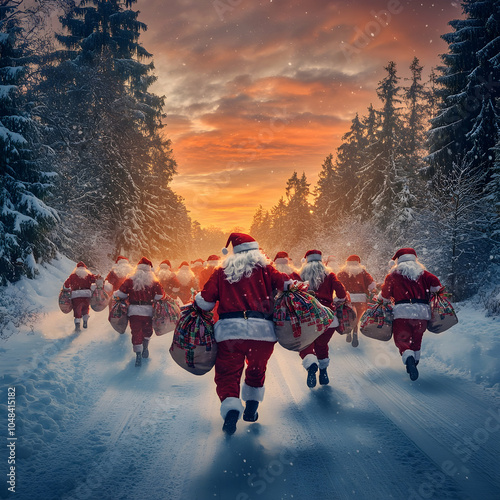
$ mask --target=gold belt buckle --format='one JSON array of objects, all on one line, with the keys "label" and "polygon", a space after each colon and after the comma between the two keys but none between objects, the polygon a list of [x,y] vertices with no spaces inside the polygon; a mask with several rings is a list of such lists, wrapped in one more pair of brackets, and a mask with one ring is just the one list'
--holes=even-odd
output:
[{"label": "gold belt buckle", "polygon": [[246,321],[248,319],[246,313],[246,311],[243,311],[243,316]]}]

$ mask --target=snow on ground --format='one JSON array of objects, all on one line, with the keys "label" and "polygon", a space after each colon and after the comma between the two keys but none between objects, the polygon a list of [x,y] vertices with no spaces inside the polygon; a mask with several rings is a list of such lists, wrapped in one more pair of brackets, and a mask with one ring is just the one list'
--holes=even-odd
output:
[{"label": "snow on ground", "polygon": [[38,280],[24,280],[17,284],[36,307],[44,307],[45,315],[0,342],[0,436],[7,436],[7,388],[15,388],[15,494],[7,490],[9,447],[0,452],[0,498],[33,499],[130,499],[143,498],[167,500],[334,499],[499,499],[500,475],[497,464],[500,455],[499,336],[498,319],[486,318],[469,303],[458,306],[459,325],[440,335],[425,333],[419,379],[411,383],[392,342],[384,343],[362,337],[356,350],[337,334],[331,341],[330,386],[308,389],[298,355],[277,346],[269,364],[265,396],[257,423],[239,422],[236,434],[228,438],[223,432],[212,372],[198,378],[175,365],[168,352],[171,336],[152,337],[151,358],[136,369],[129,334],[119,335],[108,325],[106,312],[92,313],[88,329],[75,334],[71,315],[63,315],[57,307],[57,293],[75,264],[63,258],[42,269]]}]

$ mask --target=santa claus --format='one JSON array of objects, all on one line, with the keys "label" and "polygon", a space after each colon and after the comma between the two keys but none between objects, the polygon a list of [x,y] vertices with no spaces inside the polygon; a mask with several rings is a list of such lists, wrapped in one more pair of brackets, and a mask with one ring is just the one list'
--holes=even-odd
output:
[{"label": "santa claus", "polygon": [[351,332],[346,335],[346,341],[351,342],[353,347],[357,347],[359,343],[357,331],[359,320],[368,307],[368,296],[373,293],[376,287],[376,283],[370,274],[366,270],[365,266],[361,265],[361,258],[357,255],[350,255],[347,259],[344,265],[338,272],[337,277],[343,284],[350,295],[351,302],[356,309],[357,319],[356,325]]},{"label": "santa claus", "polygon": [[167,258],[160,263],[156,274],[165,293],[174,299],[177,298],[181,288],[181,285],[176,275],[172,270],[170,261]]},{"label": "santa claus", "polygon": [[107,292],[111,293],[117,290],[125,280],[128,275],[132,273],[134,269],[132,265],[130,264],[129,259],[123,256],[119,255],[105,279],[104,288]]},{"label": "santa claus", "polygon": [[153,310],[153,301],[162,299],[164,293],[163,288],[153,272],[153,265],[149,259],[142,257],[139,262],[134,273],[128,277],[116,292],[114,293],[114,297],[124,300],[128,298],[129,303],[128,314],[132,337],[133,350],[136,354],[136,359],[135,366],[141,366],[143,358],[149,358],[149,342],[153,332],[152,322]]},{"label": "santa claus", "polygon": [[202,289],[205,284],[208,280],[215,269],[219,265],[220,257],[214,254],[208,257],[206,262],[206,266],[201,270],[199,278],[199,288]]},{"label": "santa claus", "polygon": [[[219,320],[215,325],[215,336],[218,348],[215,370],[216,390],[221,402],[221,415],[224,420],[223,431],[232,435],[236,429],[236,424],[242,413],[244,421],[255,422],[258,417],[257,409],[264,396],[264,385],[267,363],[273,351],[276,339],[272,317],[272,289],[284,290],[291,282],[286,274],[278,272],[271,263],[259,249],[258,243],[250,236],[243,233],[231,233],[223,253],[227,254],[229,244],[233,245],[233,254],[228,256],[220,267],[216,268],[200,293],[195,296],[196,304],[204,310],[211,310],[219,300]],[[241,397],[246,404],[245,410],[240,399],[240,380],[246,363],[244,380],[241,390]]]},{"label": "santa claus", "polygon": [[196,276],[190,268],[188,261],[183,261],[180,265],[176,274],[176,276],[180,284],[180,289],[178,295],[183,304],[187,304],[192,300],[194,291],[198,290],[198,282]]},{"label": "santa claus", "polygon": [[97,276],[90,272],[84,262],[80,261],[65,282],[63,286],[67,290],[71,290],[71,299],[74,317],[75,330],[80,330],[80,324],[83,317],[83,328],[87,328],[89,316],[90,300],[95,284]]},{"label": "santa claus", "polygon": [[411,380],[416,381],[419,375],[417,367],[420,357],[420,353],[423,334],[431,317],[431,311],[429,303],[432,293],[439,291],[442,286],[438,278],[433,274],[427,271],[423,265],[418,261],[416,251],[412,248],[400,248],[393,257],[394,265],[385,279],[379,294],[379,299],[386,303],[394,301],[393,313],[394,317],[393,324],[393,336],[395,344],[398,348]]},{"label": "santa claus", "polygon": [[204,268],[204,263],[203,259],[199,258],[190,262],[190,267],[195,276],[198,283],[199,283],[200,274],[201,274]]},{"label": "santa claus", "polygon": [[292,264],[292,262],[287,252],[279,251],[276,255],[273,262],[277,270],[281,272],[286,273],[291,279],[296,280],[301,280],[300,276],[295,269]]},{"label": "santa claus", "polygon": [[[305,261],[299,273],[302,281],[307,281],[309,284],[309,290],[312,290],[321,304],[333,310],[333,302],[344,302],[346,298],[346,293],[344,285],[338,280],[336,275],[328,269],[322,261],[322,253],[318,250],[309,250],[305,255]],[[315,387],[317,382],[316,377],[318,366],[320,370],[319,383],[326,386],[329,382],[327,371],[330,361],[328,344],[335,330],[335,326],[338,326],[338,320],[335,319],[328,329],[324,332],[308,347],[299,353],[302,360],[303,367],[307,370],[307,385],[311,388]],[[333,296],[334,292],[336,295],[335,299]]]}]

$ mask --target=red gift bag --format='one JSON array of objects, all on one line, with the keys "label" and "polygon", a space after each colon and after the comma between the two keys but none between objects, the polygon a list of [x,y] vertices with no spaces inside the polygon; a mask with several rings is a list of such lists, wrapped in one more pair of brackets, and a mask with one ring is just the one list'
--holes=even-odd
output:
[{"label": "red gift bag", "polygon": [[108,319],[111,325],[117,332],[121,334],[125,333],[128,323],[128,303],[116,297],[113,297],[110,305],[110,309]]},{"label": "red gift bag", "polygon": [[167,295],[166,295],[161,299],[153,303],[153,328],[156,335],[159,336],[163,335],[174,330],[181,314],[180,308],[177,304],[174,299]]},{"label": "red gift bag", "polygon": [[341,334],[345,334],[350,332],[356,327],[357,323],[357,314],[356,309],[347,298],[344,302],[335,304],[336,309],[335,311],[339,322],[339,326],[335,329]]},{"label": "red gift bag", "polygon": [[63,287],[60,292],[59,295],[58,299],[59,307],[62,312],[66,314],[70,313],[72,310],[71,294],[71,290],[70,289],[66,289]]},{"label": "red gift bag", "polygon": [[217,352],[217,346],[214,334],[214,329],[213,316],[211,312],[204,311],[198,307],[194,302],[181,308],[180,318],[175,327],[172,344],[169,351],[174,361],[184,369],[196,375],[202,375],[210,371],[215,364]]},{"label": "red gift bag", "polygon": [[288,290],[280,293],[274,302],[273,319],[275,326],[275,331],[279,344],[288,350],[300,351],[312,344],[327,328],[338,326],[338,322],[333,311],[323,305],[312,295],[308,291],[308,284],[296,281]]},{"label": "red gift bag", "polygon": [[431,313],[431,320],[428,322],[427,329],[431,332],[436,334],[444,332],[459,322],[452,305],[446,296],[443,288],[439,292],[433,295],[430,301]]},{"label": "red gift bag", "polygon": [[393,320],[392,305],[378,302],[369,306],[360,319],[360,330],[362,334],[370,338],[383,341],[389,341],[392,337],[392,326]]}]

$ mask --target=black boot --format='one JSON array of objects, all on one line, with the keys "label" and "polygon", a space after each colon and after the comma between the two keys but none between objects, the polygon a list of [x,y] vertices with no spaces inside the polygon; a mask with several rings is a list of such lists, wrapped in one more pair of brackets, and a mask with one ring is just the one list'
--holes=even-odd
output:
[{"label": "black boot", "polygon": [[346,341],[347,343],[351,343],[352,339],[351,333],[348,333],[346,336]]},{"label": "black boot", "polygon": [[149,339],[145,339],[144,341],[143,339],[143,345],[142,358],[148,358],[149,356],[149,352],[148,348],[149,344]]},{"label": "black boot", "polygon": [[322,369],[320,369],[319,380],[319,384],[322,385],[328,385],[329,383],[329,379],[326,368]]},{"label": "black boot", "polygon": [[413,356],[409,356],[406,361],[406,368],[407,372],[409,375],[411,380],[414,381],[418,379],[419,374],[414,357]]},{"label": "black boot", "polygon": [[222,430],[229,435],[233,435],[236,430],[236,424],[238,420],[239,416],[239,411],[235,410],[230,410],[226,415]]},{"label": "black boot", "polygon": [[250,400],[246,402],[246,406],[243,415],[243,420],[249,422],[253,422],[257,421],[258,417],[258,413],[257,411],[259,403],[259,402],[254,400]]},{"label": "black boot", "polygon": [[86,329],[88,325],[88,318],[83,318],[83,328]]},{"label": "black boot", "polygon": [[318,369],[318,364],[314,363],[308,368],[307,385],[307,386],[311,388],[315,387],[317,382],[316,377],[316,373]]},{"label": "black boot", "polygon": [[354,347],[358,347],[359,344],[358,335],[357,333],[353,333],[352,346]]},{"label": "black boot", "polygon": [[137,352],[136,354],[136,358],[135,365],[136,367],[140,367],[142,364],[142,354],[141,352]]}]

